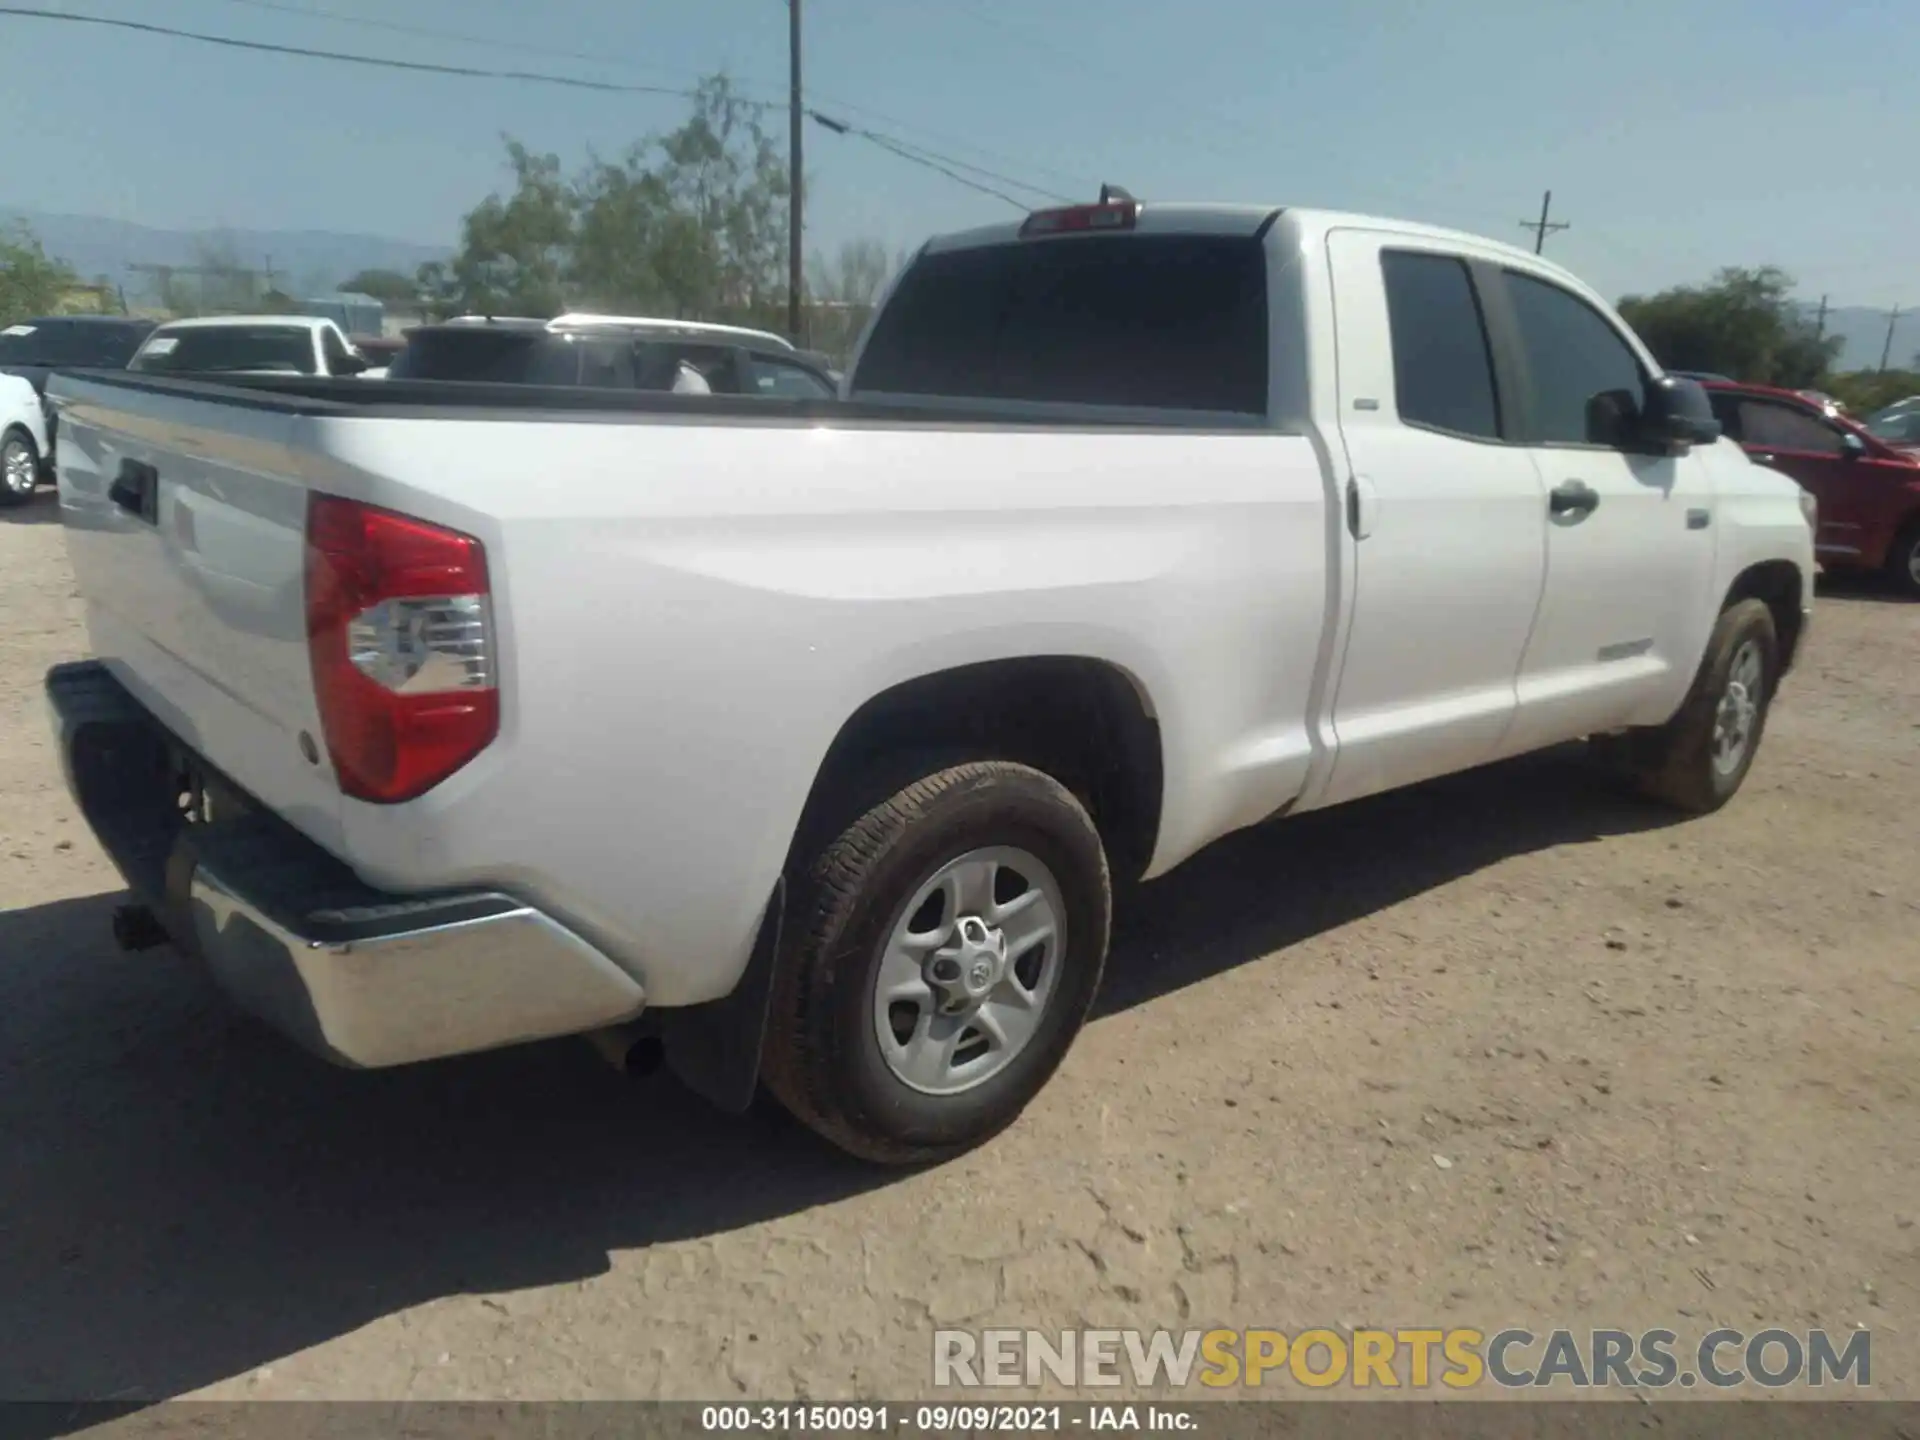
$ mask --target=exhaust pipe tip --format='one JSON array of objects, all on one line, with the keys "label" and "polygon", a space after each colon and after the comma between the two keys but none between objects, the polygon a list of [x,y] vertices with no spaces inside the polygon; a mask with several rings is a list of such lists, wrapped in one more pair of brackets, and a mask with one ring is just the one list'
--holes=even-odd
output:
[{"label": "exhaust pipe tip", "polygon": [[599,1055],[617,1072],[633,1078],[643,1078],[657,1072],[664,1061],[664,1044],[658,1035],[640,1033],[634,1026],[621,1026],[591,1032],[585,1037]]},{"label": "exhaust pipe tip", "polygon": [[114,940],[123,951],[137,952],[160,947],[170,943],[170,937],[153,912],[144,905],[130,904],[116,907],[111,918],[111,929]]}]

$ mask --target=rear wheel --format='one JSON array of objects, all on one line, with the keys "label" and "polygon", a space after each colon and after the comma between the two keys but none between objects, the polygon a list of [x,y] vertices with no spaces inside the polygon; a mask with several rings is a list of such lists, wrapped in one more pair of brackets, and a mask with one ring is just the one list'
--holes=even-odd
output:
[{"label": "rear wheel", "polygon": [[870,1161],[898,1164],[938,1159],[975,1146],[1009,1125],[1052,1075],[1084,1021],[1104,968],[1111,902],[1107,862],[1091,817],[1069,790],[1038,770],[1007,762],[974,762],[928,773],[861,815],[813,857],[797,887],[782,952],[764,1072],[769,1089],[796,1116],[839,1147]]},{"label": "rear wheel", "polygon": [[11,505],[22,504],[30,498],[40,477],[41,459],[33,438],[21,427],[8,428],[0,442],[0,504]]},{"label": "rear wheel", "polygon": [[1890,547],[1886,563],[1889,576],[1895,588],[1911,598],[1920,598],[1920,519],[1907,526]]},{"label": "rear wheel", "polygon": [[1771,613],[1762,601],[1747,598],[1727,608],[1718,618],[1691,693],[1668,725],[1628,737],[1638,788],[1652,797],[1697,814],[1719,809],[1738,791],[1753,763],[1778,677],[1778,642]]}]

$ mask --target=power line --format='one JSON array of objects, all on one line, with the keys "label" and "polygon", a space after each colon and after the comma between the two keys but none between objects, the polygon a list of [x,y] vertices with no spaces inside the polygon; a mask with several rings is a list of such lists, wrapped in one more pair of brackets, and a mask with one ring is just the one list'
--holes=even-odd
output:
[{"label": "power line", "polygon": [[[697,98],[691,89],[601,81],[544,72],[493,69],[382,57],[244,39],[164,26],[142,21],[67,13],[27,7],[0,6],[0,15],[74,23],[138,32],[242,50],[307,58],[372,67],[468,78],[525,81],[602,92]],[[763,108],[773,108],[766,102],[742,101]]]},{"label": "power line", "polygon": [[[530,82],[605,93],[638,94],[697,100],[700,92],[691,88],[604,81],[543,71],[499,69],[403,59],[245,39],[139,21],[68,13],[28,7],[0,5],[0,15],[82,24],[186,40],[232,49],[350,64],[366,67],[463,78]],[[934,170],[963,185],[1028,210],[1029,205],[960,172],[969,171],[1045,197],[1065,199],[1048,190],[867,128],[821,116],[816,110],[804,113],[839,133],[856,135],[909,161]],[[736,97],[741,105],[764,113],[787,108],[770,101]],[[264,6],[268,0],[252,0]]]},{"label": "power line", "polygon": [[[362,27],[417,38],[445,41],[589,63],[656,75],[671,73],[601,54],[524,43],[493,37],[343,14],[330,10],[274,0],[221,0],[226,4],[302,18]],[[911,135],[918,134],[996,161],[1020,163],[1016,158],[982,148],[966,140],[867,107],[822,91],[813,91],[816,97],[840,110],[860,115]],[[1082,185],[1086,178],[1034,163],[1034,170],[1073,185]],[[777,89],[771,82],[742,76],[736,83],[765,91]],[[785,108],[785,101],[746,100],[761,110]],[[1017,182],[1009,182],[1044,195],[1052,193]],[[968,169],[977,168],[956,160],[952,163]]]},{"label": "power line", "polygon": [[992,186],[979,183],[965,174],[954,173],[958,170],[1053,201],[1072,203],[1071,197],[954,158],[825,114],[810,108],[806,114],[816,122],[834,133],[865,139],[911,162],[937,169],[959,183],[1004,200],[1023,209],[1031,209],[1030,203],[1015,198]]},{"label": "power line", "polygon": [[[367,17],[347,15],[325,9],[282,3],[277,0],[221,0],[226,4],[295,17],[353,26],[416,38],[448,41],[596,64],[611,63],[605,55],[521,43]],[[620,61],[620,68],[645,69],[649,73],[665,75],[669,72]]]},{"label": "power line", "polygon": [[937,171],[955,182],[1002,200],[1023,211],[1031,209],[1030,205],[992,186],[969,178],[926,154],[918,154],[896,141],[872,131],[824,115],[809,109],[808,114],[815,122],[836,133],[864,139],[906,160]]}]

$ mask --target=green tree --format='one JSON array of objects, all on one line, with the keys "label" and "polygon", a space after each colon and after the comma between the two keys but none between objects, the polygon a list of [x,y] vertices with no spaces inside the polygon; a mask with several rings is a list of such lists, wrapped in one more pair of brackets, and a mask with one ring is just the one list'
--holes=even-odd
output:
[{"label": "green tree", "polygon": [[48,256],[34,231],[22,223],[0,233],[0,322],[8,323],[59,310],[66,294],[79,283],[77,273],[64,261]]},{"label": "green tree", "polygon": [[816,254],[808,268],[809,316],[809,337],[812,347],[845,364],[869,317],[873,307],[891,275],[905,263],[904,255],[890,256],[885,246],[874,239],[857,239],[843,243],[831,258]]},{"label": "green tree", "polygon": [[1627,296],[1618,307],[1663,365],[1674,369],[1712,371],[1750,382],[1805,388],[1820,385],[1843,344],[1839,337],[1822,338],[1791,299],[1792,281],[1784,271],[1771,267],[1722,269],[1709,285],[1674,287],[1649,297]]},{"label": "green tree", "polygon": [[1897,400],[1920,393],[1920,356],[1915,356],[1915,370],[1862,370],[1834,376],[1825,389],[1848,407],[1855,416],[1863,418]]},{"label": "green tree", "polygon": [[785,300],[784,252],[788,186],[783,154],[758,122],[758,106],[739,97],[723,75],[701,82],[688,121],[670,133],[646,138],[614,160],[591,155],[581,173],[568,178],[555,155],[534,155],[512,138],[506,144],[514,186],[509,193],[490,196],[465,218],[460,248],[451,261],[423,265],[417,280],[432,313],[473,312],[549,315],[568,308],[766,322],[779,315]]},{"label": "green tree", "polygon": [[379,301],[390,310],[411,310],[419,304],[420,285],[417,278],[394,270],[382,268],[371,268],[360,271],[340,283],[339,290],[345,293],[365,295]]},{"label": "green tree", "polygon": [[461,247],[451,262],[430,262],[420,268],[418,280],[432,310],[442,314],[457,310],[474,313],[552,316],[563,308],[564,290],[575,234],[575,199],[556,155],[533,153],[510,137],[505,142],[515,185],[509,196],[490,195],[464,218]]}]

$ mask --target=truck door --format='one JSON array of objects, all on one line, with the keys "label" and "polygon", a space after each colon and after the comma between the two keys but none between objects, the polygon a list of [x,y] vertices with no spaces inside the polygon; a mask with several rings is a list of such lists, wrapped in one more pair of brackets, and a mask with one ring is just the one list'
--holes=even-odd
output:
[{"label": "truck door", "polygon": [[1492,758],[1516,711],[1515,680],[1544,584],[1547,506],[1538,475],[1525,450],[1508,443],[1505,399],[1497,387],[1475,265],[1441,246],[1364,229],[1336,229],[1327,238],[1335,312],[1338,426],[1345,453],[1343,534],[1354,576],[1348,635],[1333,694],[1337,754],[1327,788],[1313,803],[1333,803],[1472,766]]},{"label": "truck door", "polygon": [[1524,440],[1548,497],[1547,584],[1519,679],[1519,712],[1503,749],[1510,754],[1625,725],[1660,723],[1669,717],[1690,684],[1715,615],[1713,501],[1710,475],[1699,456],[1644,441],[1636,424],[1650,371],[1620,328],[1585,298],[1551,278],[1510,267],[1498,271],[1499,294],[1492,299],[1496,333],[1508,319],[1525,378]]}]

